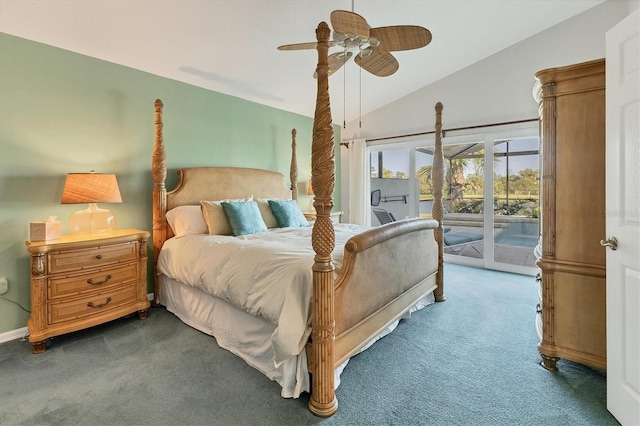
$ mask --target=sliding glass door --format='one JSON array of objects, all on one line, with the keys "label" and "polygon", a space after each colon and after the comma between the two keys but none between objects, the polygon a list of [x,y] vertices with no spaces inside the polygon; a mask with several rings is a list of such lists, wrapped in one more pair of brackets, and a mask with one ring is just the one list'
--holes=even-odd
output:
[{"label": "sliding glass door", "polygon": [[[445,261],[533,275],[535,271],[534,248],[538,240],[539,190],[539,161],[537,127],[489,134],[448,137],[443,140],[445,179],[443,190]],[[372,226],[408,217],[431,217],[432,195],[431,171],[433,156],[433,141],[428,141],[370,146],[372,205]]]}]

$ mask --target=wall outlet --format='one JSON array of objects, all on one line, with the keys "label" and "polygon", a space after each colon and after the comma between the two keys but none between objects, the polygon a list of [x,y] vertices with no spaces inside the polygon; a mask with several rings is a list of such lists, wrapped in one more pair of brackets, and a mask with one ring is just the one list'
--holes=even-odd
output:
[{"label": "wall outlet", "polygon": [[8,292],[8,279],[5,277],[0,277],[0,295],[2,295]]}]

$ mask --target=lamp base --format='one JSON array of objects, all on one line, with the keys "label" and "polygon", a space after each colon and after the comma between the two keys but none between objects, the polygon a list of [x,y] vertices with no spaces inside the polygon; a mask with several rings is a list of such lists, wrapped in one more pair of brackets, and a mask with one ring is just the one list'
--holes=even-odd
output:
[{"label": "lamp base", "polygon": [[68,225],[70,233],[75,234],[85,233],[86,234],[94,234],[107,233],[117,228],[115,215],[110,210],[97,207],[97,203],[90,203],[87,209],[78,211],[74,213],[70,216]]}]

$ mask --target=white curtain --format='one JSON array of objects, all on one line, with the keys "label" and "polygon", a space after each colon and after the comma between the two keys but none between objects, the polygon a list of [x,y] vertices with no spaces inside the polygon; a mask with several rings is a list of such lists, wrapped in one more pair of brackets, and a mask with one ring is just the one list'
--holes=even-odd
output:
[{"label": "white curtain", "polygon": [[371,222],[370,193],[370,170],[368,154],[368,150],[364,139],[356,139],[349,142],[349,217],[349,222],[361,225],[370,226]]}]

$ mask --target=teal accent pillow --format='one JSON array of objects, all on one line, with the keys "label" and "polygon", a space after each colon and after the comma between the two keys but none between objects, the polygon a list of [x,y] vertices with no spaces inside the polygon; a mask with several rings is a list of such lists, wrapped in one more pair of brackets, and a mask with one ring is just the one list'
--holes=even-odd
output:
[{"label": "teal accent pillow", "polygon": [[258,206],[255,201],[243,201],[239,202],[220,202],[224,212],[231,226],[233,234],[236,236],[264,232],[268,230],[263,220]]},{"label": "teal accent pillow", "polygon": [[296,200],[268,200],[269,205],[278,223],[281,228],[292,227],[306,227],[310,226],[309,222],[305,218],[298,205]]}]

